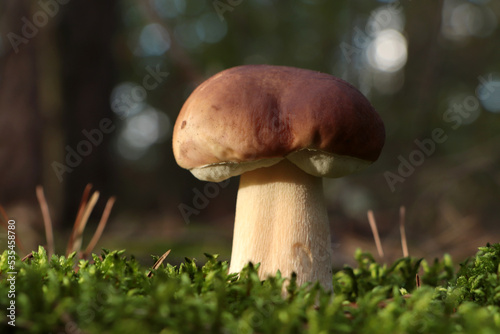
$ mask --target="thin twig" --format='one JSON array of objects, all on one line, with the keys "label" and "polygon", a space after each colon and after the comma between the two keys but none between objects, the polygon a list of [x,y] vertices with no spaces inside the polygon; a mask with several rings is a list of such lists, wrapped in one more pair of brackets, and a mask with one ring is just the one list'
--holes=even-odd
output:
[{"label": "thin twig", "polygon": [[111,197],[107,202],[107,203],[104,210],[97,228],[92,238],[87,247],[82,255],[84,259],[88,257],[96,245],[101,236],[104,229],[106,225],[113,206],[115,202],[115,197]]},{"label": "thin twig", "polygon": [[79,224],[81,220],[84,210],[89,198],[92,185],[90,182],[89,184],[87,184],[82,195],[77,214],[70,237],[67,247],[66,256],[68,256],[72,251],[74,247],[74,242],[78,229]]},{"label": "thin twig", "polygon": [[379,235],[376,223],[373,212],[372,210],[368,210],[367,214],[369,222],[372,232],[375,242],[377,248],[378,254],[380,258],[384,258],[384,254]]},{"label": "thin twig", "polygon": [[420,277],[417,272],[416,277],[416,287],[419,288],[421,287],[421,282]]},{"label": "thin twig", "polygon": [[36,193],[37,197],[42,213],[45,230],[47,245],[47,250],[48,258],[51,258],[52,254],[54,254],[54,240],[52,226],[52,222],[50,216],[49,210],[46,199],[44,193],[43,187],[39,184],[36,188]]},{"label": "thin twig", "polygon": [[[163,254],[155,263],[152,267],[153,271],[154,270],[158,269],[163,262],[169,254],[172,251],[170,250],[169,250]],[[153,272],[151,270],[146,277],[151,277],[153,276]]]},{"label": "thin twig", "polygon": [[99,192],[95,191],[92,195],[89,201],[85,207],[82,217],[78,224],[77,229],[76,236],[75,234],[73,249],[70,251],[72,252],[74,251],[79,252],[81,248],[82,243],[83,233],[89,217],[99,197]]},{"label": "thin twig", "polygon": [[31,253],[33,252],[29,253],[20,260],[23,262],[34,257],[33,253]]},{"label": "thin twig", "polygon": [[403,256],[408,258],[409,254],[407,242],[405,228],[405,207],[401,205],[400,210],[400,231]]}]

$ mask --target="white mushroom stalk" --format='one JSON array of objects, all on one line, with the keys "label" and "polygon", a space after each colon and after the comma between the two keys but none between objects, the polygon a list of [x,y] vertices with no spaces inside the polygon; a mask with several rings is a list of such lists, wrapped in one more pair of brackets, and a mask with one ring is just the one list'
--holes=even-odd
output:
[{"label": "white mushroom stalk", "polygon": [[332,255],[329,226],[322,188],[322,177],[337,178],[362,170],[378,158],[385,140],[385,131],[382,121],[369,101],[355,88],[343,80],[324,73],[289,67],[262,65],[246,65],[225,70],[208,79],[195,89],[182,107],[173,130],[173,150],[177,163],[201,180],[219,182],[241,174],[237,202],[230,272],[239,272],[249,262],[260,263],[259,275],[262,280],[280,271],[287,279],[295,272],[299,284],[318,281],[327,291],[332,289]]},{"label": "white mushroom stalk", "polygon": [[280,270],[284,277],[291,277],[292,272],[297,273],[297,284],[319,281],[325,289],[332,290],[332,255],[329,223],[323,193],[322,179],[308,174],[304,172],[286,159],[271,167],[261,168],[245,173],[241,177],[237,200],[232,253],[229,272],[239,272],[249,262],[260,263],[259,276],[264,279]]}]

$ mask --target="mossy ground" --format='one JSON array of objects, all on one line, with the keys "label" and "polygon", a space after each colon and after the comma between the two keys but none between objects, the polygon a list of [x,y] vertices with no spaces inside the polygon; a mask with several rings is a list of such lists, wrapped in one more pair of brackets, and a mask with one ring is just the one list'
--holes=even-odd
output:
[{"label": "mossy ground", "polygon": [[[378,264],[370,254],[359,251],[354,255],[358,266],[344,268],[333,274],[334,293],[325,292],[316,283],[298,287],[293,278],[289,281],[277,275],[264,281],[259,280],[256,267],[248,266],[239,275],[227,274],[228,264],[218,260],[216,256],[206,255],[208,260],[201,268],[190,258],[178,266],[168,265],[168,259],[148,277],[150,269],[141,267],[135,259],[123,251],[102,251],[101,256],[93,255],[92,260],[77,260],[74,255],[48,258],[43,248],[33,253],[33,257],[23,262],[17,259],[15,263],[15,298],[9,298],[10,281],[8,251],[4,252],[0,259],[0,308],[5,311],[15,299],[16,327],[9,326],[7,316],[1,320],[1,332],[58,333],[500,333],[500,243],[480,248],[476,255],[460,265],[460,269],[456,271],[450,257],[446,256],[432,263],[413,258],[402,258],[390,266]],[[415,280],[418,273],[421,283],[419,288]],[[288,292],[283,296],[283,284]]]}]

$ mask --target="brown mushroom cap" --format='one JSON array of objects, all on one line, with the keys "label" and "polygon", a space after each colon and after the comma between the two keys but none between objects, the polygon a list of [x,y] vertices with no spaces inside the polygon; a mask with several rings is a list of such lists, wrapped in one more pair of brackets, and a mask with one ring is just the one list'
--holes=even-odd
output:
[{"label": "brown mushroom cap", "polygon": [[220,181],[257,168],[271,166],[286,158],[308,173],[316,176],[339,177],[362,169],[377,159],[385,142],[385,130],[381,119],[368,100],[355,87],[340,79],[324,73],[289,67],[265,65],[245,65],[225,70],[211,77],[194,90],[179,113],[173,132],[173,150],[177,163],[182,167],[190,170],[199,179],[210,181]]}]

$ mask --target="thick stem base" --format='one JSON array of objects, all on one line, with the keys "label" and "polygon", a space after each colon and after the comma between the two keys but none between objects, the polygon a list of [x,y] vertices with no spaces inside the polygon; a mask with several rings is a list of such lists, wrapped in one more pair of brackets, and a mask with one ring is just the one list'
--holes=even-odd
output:
[{"label": "thick stem base", "polygon": [[322,179],[309,175],[285,159],[272,167],[262,168],[246,173],[241,176],[236,207],[236,212],[230,272],[238,272],[250,261],[256,264],[260,262],[259,276],[264,279],[280,270],[283,276],[290,277],[293,271],[297,274],[297,284],[319,281],[324,288],[332,290],[332,255],[329,224],[323,194]]}]

